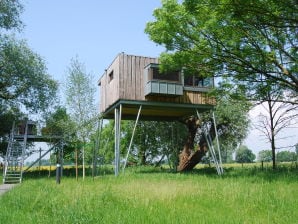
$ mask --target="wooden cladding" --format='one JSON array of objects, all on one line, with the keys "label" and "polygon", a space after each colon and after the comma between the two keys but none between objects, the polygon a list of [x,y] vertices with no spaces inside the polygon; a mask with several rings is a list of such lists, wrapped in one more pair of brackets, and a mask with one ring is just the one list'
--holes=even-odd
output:
[{"label": "wooden cladding", "polygon": [[[99,80],[100,88],[100,96],[101,100],[100,111],[103,112],[120,99],[131,100],[145,100],[144,93],[144,67],[151,63],[159,63],[157,58],[144,57],[131,55],[127,55],[121,52],[115,59]],[[113,73],[113,80],[109,81],[110,79],[109,74]]]},{"label": "wooden cladding", "polygon": [[144,68],[150,64],[158,64],[158,59],[154,58],[130,55],[127,55],[120,52],[99,80],[101,104],[100,107],[100,111],[104,112],[110,108],[115,103],[120,100],[150,101],[157,102],[166,102],[190,104],[209,104],[213,105],[215,103],[212,98],[208,97],[206,93],[195,91],[183,90],[183,94],[174,97],[165,95],[157,96],[154,95],[146,96],[145,95],[146,78],[144,72]]}]

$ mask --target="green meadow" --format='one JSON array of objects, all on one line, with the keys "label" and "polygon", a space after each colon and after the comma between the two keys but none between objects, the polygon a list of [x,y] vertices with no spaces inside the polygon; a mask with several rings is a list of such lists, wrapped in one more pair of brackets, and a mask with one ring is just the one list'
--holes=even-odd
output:
[{"label": "green meadow", "polygon": [[0,223],[39,223],[43,224],[50,223],[164,223],[268,223],[298,223],[298,170],[294,167],[286,167],[273,171],[269,169],[262,170],[255,167],[228,167],[223,177],[218,177],[213,169],[207,168],[201,168],[189,173],[172,173],[165,169],[146,167],[140,168],[129,168],[117,177],[110,174],[101,175],[95,178],[88,177],[83,181],[80,177],[78,181],[73,177],[62,177],[60,185],[55,183],[55,177],[35,177],[31,174],[26,176],[24,182],[0,197]]}]

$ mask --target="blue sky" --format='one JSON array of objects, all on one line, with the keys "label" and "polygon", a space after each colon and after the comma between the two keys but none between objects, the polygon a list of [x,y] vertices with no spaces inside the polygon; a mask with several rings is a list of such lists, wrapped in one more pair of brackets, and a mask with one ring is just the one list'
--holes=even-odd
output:
[{"label": "blue sky", "polygon": [[26,25],[21,36],[27,40],[30,47],[44,58],[47,64],[49,73],[57,80],[63,81],[71,58],[78,55],[80,61],[84,63],[88,72],[92,72],[95,77],[99,77],[109,65],[117,54],[121,52],[138,55],[157,57],[163,49],[149,40],[148,36],[144,33],[145,23],[153,19],[152,14],[154,9],[160,6],[160,0],[127,0],[123,1],[119,0],[33,0],[24,0],[25,10],[22,16],[22,20]]},{"label": "blue sky", "polygon": [[[25,10],[22,17],[25,27],[19,37],[27,40],[30,48],[43,57],[46,62],[49,74],[51,75],[62,84],[66,78],[66,72],[72,58],[78,56],[79,60],[85,64],[87,72],[92,73],[97,81],[118,53],[123,52],[130,54],[154,57],[157,57],[164,49],[152,42],[144,32],[146,23],[154,19],[152,15],[154,9],[161,5],[160,0],[71,0],[23,0]],[[246,141],[244,143],[256,153],[260,150],[267,149],[271,147],[256,130],[252,130]],[[283,146],[298,143],[297,133],[294,137],[280,144]],[[257,109],[254,114],[258,113]]]}]

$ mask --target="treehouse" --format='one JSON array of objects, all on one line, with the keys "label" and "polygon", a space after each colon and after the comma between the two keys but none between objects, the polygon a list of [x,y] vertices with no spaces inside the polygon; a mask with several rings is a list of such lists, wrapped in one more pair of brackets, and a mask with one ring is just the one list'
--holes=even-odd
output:
[{"label": "treehouse", "polygon": [[[159,120],[166,121],[183,120],[193,115],[198,115],[198,113],[211,110],[215,104],[215,100],[207,94],[213,86],[214,82],[213,78],[204,79],[195,74],[184,77],[183,70],[165,72],[161,72],[159,68],[159,62],[157,58],[137,56],[120,53],[105,71],[99,81],[101,102],[100,109],[103,118],[111,119],[115,118],[115,175],[118,175],[120,164],[120,146],[121,136],[120,129],[121,119],[129,119],[136,120],[131,140],[132,142],[136,126],[139,119],[146,120]],[[130,143],[125,162],[124,167],[125,168],[131,145]],[[191,166],[185,165],[186,168]],[[186,161],[187,164],[191,164]]]},{"label": "treehouse", "polygon": [[214,99],[207,94],[210,89],[214,84],[213,78],[203,79],[195,75],[184,77],[183,71],[176,71],[161,73],[159,69],[158,59],[154,58],[130,55],[120,53],[105,71],[98,83],[100,87],[100,93],[101,101],[100,110],[104,118],[113,118],[114,114],[114,109],[121,107],[121,117],[124,119],[135,119],[138,112],[138,108],[142,105],[141,119],[148,120],[177,120],[195,114],[196,110],[200,112],[210,110],[215,103]]}]

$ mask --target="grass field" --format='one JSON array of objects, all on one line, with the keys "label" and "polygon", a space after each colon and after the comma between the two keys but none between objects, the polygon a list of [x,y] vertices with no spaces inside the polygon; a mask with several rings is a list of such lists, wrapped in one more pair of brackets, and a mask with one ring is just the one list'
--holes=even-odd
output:
[{"label": "grass field", "polygon": [[43,224],[50,223],[163,223],[285,223],[298,223],[298,169],[286,167],[273,171],[269,169],[261,170],[255,167],[227,167],[224,177],[218,177],[215,173],[214,169],[202,168],[186,174],[173,173],[155,168],[131,168],[116,178],[112,174],[96,177],[94,180],[90,177],[76,181],[74,177],[63,177],[59,186],[55,182],[55,177],[41,177],[37,178],[27,177],[23,183],[4,195],[0,199],[0,223],[39,223]]}]

